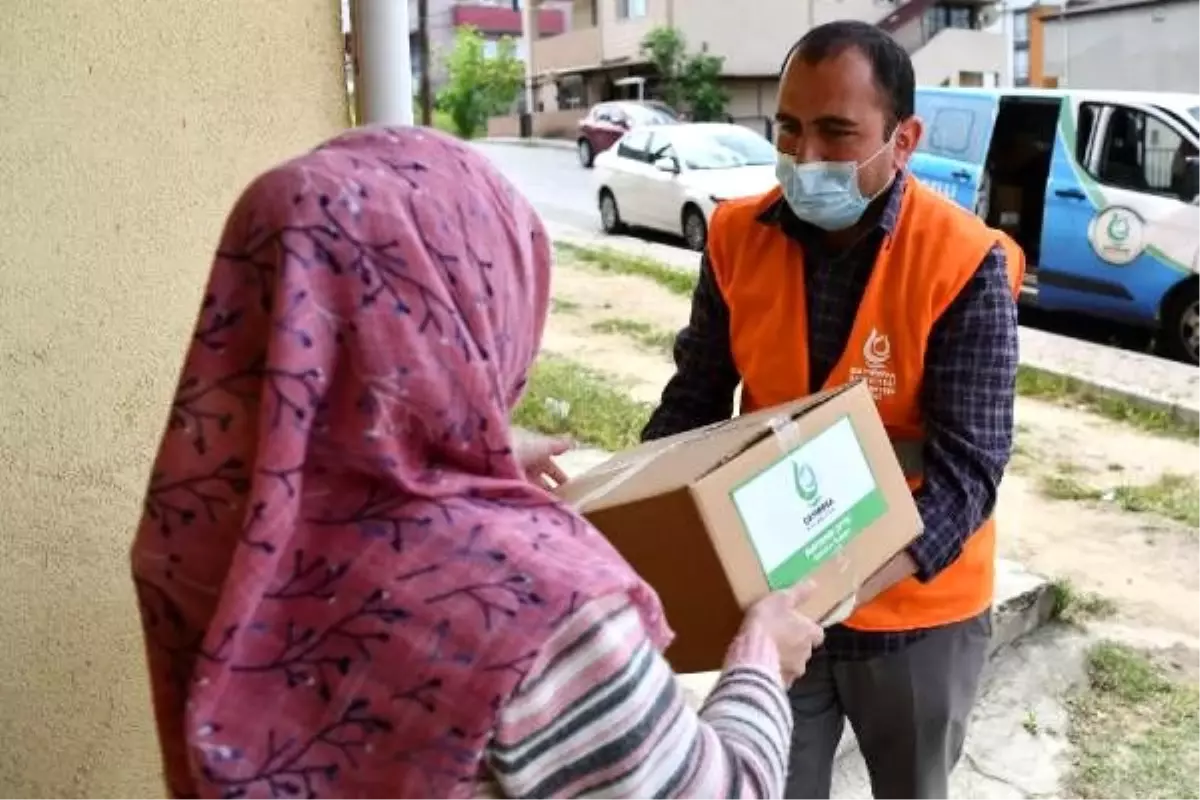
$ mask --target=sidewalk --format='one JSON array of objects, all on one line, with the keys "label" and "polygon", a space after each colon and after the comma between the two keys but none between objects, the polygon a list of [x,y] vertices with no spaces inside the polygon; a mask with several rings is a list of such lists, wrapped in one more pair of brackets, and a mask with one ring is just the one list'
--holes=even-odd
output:
[{"label": "sidewalk", "polygon": [[[1200,370],[1194,367],[1149,355],[1075,339],[1023,326],[1020,331],[1021,364],[1041,371],[1068,378],[1098,393],[1119,398],[1148,409],[1167,413],[1179,420],[1192,424],[1200,424]],[[609,249],[629,255],[651,259],[678,269],[698,271],[699,255],[689,250],[624,236],[609,236],[597,231],[589,231],[547,221],[545,226],[553,239],[578,246]]]}]

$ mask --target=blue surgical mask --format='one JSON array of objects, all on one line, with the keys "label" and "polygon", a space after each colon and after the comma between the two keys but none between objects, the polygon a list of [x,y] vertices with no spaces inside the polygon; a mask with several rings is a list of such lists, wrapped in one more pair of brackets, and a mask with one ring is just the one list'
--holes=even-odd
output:
[{"label": "blue surgical mask", "polygon": [[801,220],[828,231],[840,231],[855,225],[861,218],[870,203],[887,189],[887,185],[873,196],[867,197],[862,194],[858,181],[858,170],[879,156],[890,145],[890,140],[862,164],[855,162],[814,162],[798,164],[790,154],[778,153],[776,175],[782,189],[783,195],[794,214]]}]

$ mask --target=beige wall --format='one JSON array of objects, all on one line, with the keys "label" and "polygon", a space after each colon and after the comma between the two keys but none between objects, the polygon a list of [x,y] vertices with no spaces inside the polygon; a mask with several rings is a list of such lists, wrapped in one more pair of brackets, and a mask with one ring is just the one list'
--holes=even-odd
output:
[{"label": "beige wall", "polygon": [[603,57],[605,61],[627,62],[643,60],[640,51],[640,44],[645,35],[654,28],[672,22],[671,6],[672,0],[646,0],[647,12],[644,17],[633,19],[617,19],[617,0],[599,0],[599,15],[603,29]]},{"label": "beige wall", "polygon": [[0,257],[0,502],[3,518],[0,566],[0,796],[161,796],[162,791],[127,553],[149,467],[225,211],[253,173],[330,135],[346,123],[337,0],[122,2],[41,0],[6,3],[0,26],[0,208],[6,238]]},{"label": "beige wall", "polygon": [[[753,5],[736,3],[729,0],[676,0],[675,23],[683,33],[690,49],[698,49],[707,43],[710,52],[725,58],[724,74],[736,76],[777,74],[787,50],[806,32],[808,22],[807,3],[794,0],[754,0]],[[838,19],[859,19],[874,23],[893,10],[893,5],[872,0],[814,0],[814,22],[820,24]]]}]

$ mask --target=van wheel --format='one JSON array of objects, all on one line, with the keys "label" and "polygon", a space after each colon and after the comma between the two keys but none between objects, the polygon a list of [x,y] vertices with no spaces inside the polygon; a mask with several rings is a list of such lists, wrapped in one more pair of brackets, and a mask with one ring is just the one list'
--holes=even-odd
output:
[{"label": "van wheel", "polygon": [[684,207],[682,218],[682,228],[685,240],[689,248],[695,251],[703,252],[706,246],[707,238],[707,226],[704,216],[696,206],[690,204]]},{"label": "van wheel", "polygon": [[1160,347],[1164,354],[1174,359],[1192,364],[1200,363],[1200,283],[1200,279],[1193,278],[1177,287],[1168,297],[1164,303],[1161,317]]},{"label": "van wheel", "polygon": [[609,234],[616,234],[624,231],[624,225],[621,219],[616,200],[611,191],[606,188],[600,191],[599,200],[599,207],[603,231]]}]

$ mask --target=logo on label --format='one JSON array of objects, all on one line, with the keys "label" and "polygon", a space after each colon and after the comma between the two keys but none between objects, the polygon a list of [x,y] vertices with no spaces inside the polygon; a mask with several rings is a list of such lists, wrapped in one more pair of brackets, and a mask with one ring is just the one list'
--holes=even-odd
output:
[{"label": "logo on label", "polygon": [[862,350],[864,367],[851,367],[850,376],[853,380],[864,379],[876,401],[892,396],[896,391],[896,375],[890,368],[891,349],[889,336],[872,327],[863,345]]},{"label": "logo on label", "polygon": [[827,497],[822,497],[820,493],[816,474],[810,465],[797,462],[793,462],[792,466],[794,486],[797,494],[802,501],[808,505],[809,509],[802,518],[802,523],[807,529],[820,524],[827,520],[834,508],[834,499]]},{"label": "logo on label", "polygon": [[815,472],[808,464],[793,463],[793,475],[796,491],[800,498],[810,505],[818,498],[819,489]]},{"label": "logo on label", "polygon": [[1127,265],[1137,259],[1145,249],[1145,225],[1138,213],[1126,207],[1110,206],[1094,217],[1089,225],[1088,232],[1089,241],[1095,253],[1105,262],[1119,266]]}]

